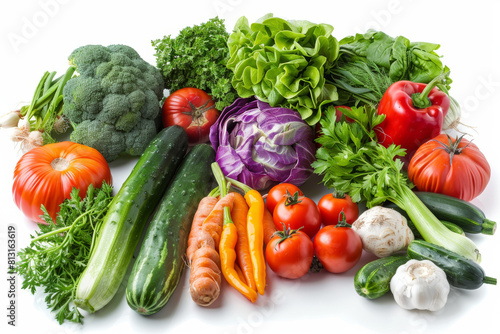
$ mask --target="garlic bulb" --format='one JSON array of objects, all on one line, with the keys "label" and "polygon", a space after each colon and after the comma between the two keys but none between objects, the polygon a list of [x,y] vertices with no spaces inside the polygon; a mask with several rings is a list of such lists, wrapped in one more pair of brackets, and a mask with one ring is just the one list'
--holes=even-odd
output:
[{"label": "garlic bulb", "polygon": [[394,209],[376,206],[362,213],[352,225],[352,229],[356,231],[362,240],[364,250],[374,254],[379,257],[385,257],[407,247],[410,242],[414,240],[414,234],[408,226],[406,218]]},{"label": "garlic bulb", "polygon": [[446,304],[448,295],[450,290],[450,286],[447,280],[445,272],[431,261],[425,260],[420,261],[416,260],[411,260],[398,268],[390,283],[390,289],[398,305],[406,309],[414,309],[434,311],[440,310]]}]

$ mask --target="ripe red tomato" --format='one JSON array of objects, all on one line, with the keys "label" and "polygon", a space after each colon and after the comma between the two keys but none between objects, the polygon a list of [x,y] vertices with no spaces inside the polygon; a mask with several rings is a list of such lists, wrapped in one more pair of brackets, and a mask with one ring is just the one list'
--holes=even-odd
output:
[{"label": "ripe red tomato", "polygon": [[485,157],[479,150],[477,146],[462,137],[454,139],[445,134],[441,134],[420,146],[411,160],[408,167],[408,174],[409,178],[415,185],[418,190],[422,191],[439,193],[459,198],[466,201],[470,201],[482,193],[489,181],[490,177],[490,167]]},{"label": "ripe red tomato", "polygon": [[189,144],[193,145],[209,141],[209,134],[211,125],[213,125],[221,113],[215,108],[215,104],[211,97],[205,92],[197,88],[186,87],[173,92],[165,101],[162,107],[162,114],[163,126],[166,127],[174,125],[178,125],[184,128],[188,134]]},{"label": "ripe red tomato", "polygon": [[292,279],[300,278],[308,272],[313,260],[314,252],[313,243],[307,234],[301,231],[290,230],[282,230],[270,240],[266,247],[265,254],[267,262],[272,271],[281,277]]},{"label": "ripe red tomato", "polygon": [[293,194],[298,191],[300,196],[303,195],[302,191],[296,186],[290,183],[281,183],[271,188],[268,193],[266,199],[266,204],[268,209],[272,214],[277,203],[287,195],[287,190],[289,194]]},{"label": "ripe red tomato", "polygon": [[284,223],[286,228],[296,230],[302,227],[301,231],[307,234],[312,239],[321,227],[321,215],[315,202],[309,198],[304,196],[300,196],[297,192],[292,196],[287,196],[278,202],[273,213],[273,220],[275,225],[278,230],[282,230]]},{"label": "ripe red tomato", "polygon": [[111,185],[112,178],[109,166],[101,153],[91,147],[68,141],[45,145],[32,149],[22,156],[16,165],[14,172],[14,178],[12,190],[14,200],[19,209],[31,220],[41,223],[46,223],[38,216],[42,215],[41,205],[43,204],[54,221],[59,210],[59,206],[65,199],[69,198],[73,187],[79,189],[81,198],[85,197],[89,184],[99,188],[104,180]]},{"label": "ripe red tomato", "polygon": [[345,220],[348,224],[352,224],[359,216],[359,210],[358,205],[351,200],[350,196],[345,194],[341,194],[334,192],[323,196],[318,203],[318,208],[321,214],[322,221],[324,225],[335,225],[342,220],[341,212],[344,212]]},{"label": "ripe red tomato", "polygon": [[318,259],[327,271],[334,273],[342,273],[347,271],[357,264],[362,254],[362,243],[361,239],[357,233],[349,227],[345,226],[336,225],[329,225],[322,228],[316,235],[313,242],[315,254]]}]

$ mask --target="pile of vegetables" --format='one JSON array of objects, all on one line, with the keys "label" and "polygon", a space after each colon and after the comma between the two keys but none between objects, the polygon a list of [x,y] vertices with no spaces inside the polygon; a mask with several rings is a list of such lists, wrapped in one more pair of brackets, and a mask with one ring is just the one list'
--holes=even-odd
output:
[{"label": "pile of vegetables", "polygon": [[[157,68],[145,62],[133,48],[123,45],[84,45],[70,54],[70,67],[60,79],[46,71],[36,89],[31,104],[5,116],[1,127],[14,127],[25,152],[14,169],[13,198],[20,210],[40,227],[28,246],[19,253],[18,272],[24,277],[23,288],[45,290],[49,309],[55,312],[58,321],[83,322],[79,309],[92,313],[104,308],[114,297],[125,276],[129,264],[133,263],[125,294],[129,307],[141,315],[155,314],[167,305],[188,266],[190,298],[199,306],[211,306],[222,293],[223,279],[253,304],[266,290],[267,266],[279,277],[293,279],[324,270],[334,274],[349,272],[360,260],[363,252],[373,253],[378,259],[364,264],[353,276],[355,291],[364,298],[376,299],[391,291],[397,304],[404,308],[437,311],[445,306],[450,289],[476,289],[485,284],[497,284],[497,279],[485,275],[478,248],[467,233],[494,235],[497,225],[470,201],[482,194],[492,174],[486,158],[475,144],[463,136],[453,139],[446,131],[459,121],[459,106],[450,94],[449,69],[442,63],[437,44],[411,41],[402,36],[392,37],[378,30],[336,40],[332,25],[282,19],[269,14],[251,24],[241,16],[230,35],[219,18],[182,30],[177,37],[166,36],[153,41]],[[139,157],[129,176],[113,197],[109,163],[125,154]],[[313,173],[322,177],[322,184],[330,190],[317,203],[300,189]],[[70,141],[58,141],[50,134],[71,127]],[[137,259],[132,256],[139,245]]]}]

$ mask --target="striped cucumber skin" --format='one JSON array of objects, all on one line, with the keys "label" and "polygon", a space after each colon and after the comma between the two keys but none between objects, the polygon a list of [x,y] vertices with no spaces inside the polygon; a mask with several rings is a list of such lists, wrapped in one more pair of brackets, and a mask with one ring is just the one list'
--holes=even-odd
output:
[{"label": "striped cucumber skin", "polygon": [[427,192],[414,192],[417,196],[429,209],[438,219],[454,223],[463,229],[464,232],[469,233],[480,233],[492,235],[496,232],[496,222],[486,219],[485,214],[476,206],[466,201],[460,199],[445,195]]},{"label": "striped cucumber skin", "polygon": [[410,259],[403,254],[401,255],[395,255],[375,260],[362,267],[356,274],[354,280],[355,291],[361,296],[370,299],[375,299],[380,297],[387,293],[390,289],[390,282],[398,267],[406,263]]},{"label": "striped cucumber skin", "polygon": [[209,192],[213,183],[213,178],[210,167],[215,158],[215,153],[211,146],[204,144],[200,144],[193,147],[179,168],[174,179],[161,200],[158,208],[148,228],[138,256],[134,264],[126,289],[126,298],[130,307],[139,313],[145,315],[154,314],[163,308],[175,290],[185,267],[185,255],[191,224],[199,203]]},{"label": "striped cucumber skin", "polygon": [[188,140],[186,132],[181,127],[173,126],[163,130],[153,139],[112,201],[105,217],[87,267],[80,277],[77,285],[75,303],[79,307],[89,312],[94,312],[102,308],[110,301],[117,291],[122,281],[141,235],[145,224],[156,206],[182,160],[188,148]]}]

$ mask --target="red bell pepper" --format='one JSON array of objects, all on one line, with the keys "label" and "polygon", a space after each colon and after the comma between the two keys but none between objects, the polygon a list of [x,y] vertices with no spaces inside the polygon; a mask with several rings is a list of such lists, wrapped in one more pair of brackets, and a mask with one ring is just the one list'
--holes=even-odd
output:
[{"label": "red bell pepper", "polygon": [[399,81],[391,85],[387,90],[381,100],[377,110],[378,114],[385,114],[386,118],[380,125],[375,128],[377,135],[378,142],[387,147],[393,144],[398,145],[407,150],[407,154],[402,159],[406,167],[419,146],[440,134],[442,129],[442,124],[450,105],[450,100],[448,95],[444,92],[434,87],[445,79],[447,74],[443,74],[433,79],[429,84],[417,83],[409,81]]}]

